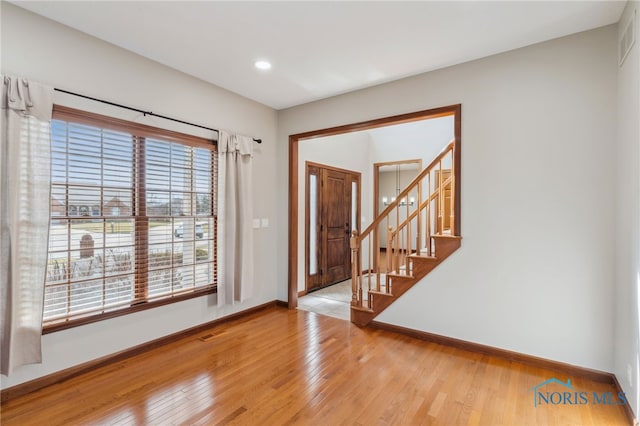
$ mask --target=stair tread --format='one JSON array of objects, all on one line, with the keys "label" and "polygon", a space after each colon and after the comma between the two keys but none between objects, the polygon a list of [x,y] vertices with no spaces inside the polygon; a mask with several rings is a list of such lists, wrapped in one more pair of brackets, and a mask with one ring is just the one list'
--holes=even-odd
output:
[{"label": "stair tread", "polygon": [[351,305],[351,309],[355,310],[369,313],[373,313],[374,312],[373,309],[363,306],[362,307],[353,305]]},{"label": "stair tread", "polygon": [[387,277],[398,278],[414,279],[414,277],[413,275],[409,275],[394,273],[395,272],[390,272],[386,274]]},{"label": "stair tread", "polygon": [[383,291],[369,290],[369,294],[379,295],[393,297],[393,294],[391,293],[385,292]]},{"label": "stair tread", "polygon": [[434,260],[434,261],[438,259],[436,256],[432,256],[424,254],[421,254],[413,253],[408,256],[410,258],[416,259],[430,260]]},{"label": "stair tread", "polygon": [[456,239],[462,239],[462,237],[460,236],[442,234],[434,234],[430,236],[433,238],[439,238]]}]

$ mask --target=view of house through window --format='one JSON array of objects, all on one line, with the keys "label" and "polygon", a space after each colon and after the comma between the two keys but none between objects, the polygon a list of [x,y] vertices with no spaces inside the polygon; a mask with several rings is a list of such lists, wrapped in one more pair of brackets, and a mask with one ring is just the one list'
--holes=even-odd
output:
[{"label": "view of house through window", "polygon": [[216,283],[216,222],[214,209],[216,164],[215,147],[212,142],[188,136],[182,141],[179,134],[165,131],[111,119],[103,120],[98,116],[67,111],[55,113],[52,125],[51,223],[49,237],[49,252],[45,288],[44,326],[75,319],[91,317],[116,310],[125,310],[135,305],[213,289]]}]

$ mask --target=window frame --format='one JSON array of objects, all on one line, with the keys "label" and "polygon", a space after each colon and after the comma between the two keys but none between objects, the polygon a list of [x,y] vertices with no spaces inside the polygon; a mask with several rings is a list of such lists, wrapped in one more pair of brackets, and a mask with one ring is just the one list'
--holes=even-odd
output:
[{"label": "window frame", "polygon": [[[217,293],[218,270],[217,245],[217,226],[215,177],[212,182],[211,216],[205,216],[212,219],[213,227],[212,249],[214,282],[205,287],[157,298],[147,299],[148,281],[148,265],[144,268],[138,268],[139,262],[148,262],[148,244],[144,245],[147,239],[149,217],[146,212],[144,143],[134,143],[134,168],[138,167],[133,176],[133,196],[134,200],[131,213],[135,226],[133,245],[134,249],[134,267],[133,274],[135,278],[133,285],[134,298],[127,307],[107,307],[101,312],[91,313],[85,316],[58,318],[47,324],[43,317],[43,334],[49,333],[96,322],[190,299]],[[116,131],[130,133],[133,138],[157,138],[164,142],[177,143],[191,147],[209,149],[212,153],[214,162],[217,161],[217,145],[215,141],[174,131],[163,129],[55,104],[53,108],[53,119]],[[61,216],[56,216],[50,211],[50,220],[59,220]],[[214,166],[212,174],[217,172]]]}]

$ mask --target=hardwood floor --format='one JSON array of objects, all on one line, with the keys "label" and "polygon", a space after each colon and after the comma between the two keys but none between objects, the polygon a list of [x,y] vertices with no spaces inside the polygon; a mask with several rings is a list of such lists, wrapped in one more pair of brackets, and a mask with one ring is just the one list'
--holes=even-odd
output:
[{"label": "hardwood floor", "polygon": [[[361,329],[346,321],[312,313],[275,307],[218,326],[200,336],[214,335],[205,341],[193,336],[9,401],[2,406],[1,425],[221,425],[348,424],[531,425],[535,424],[628,425],[622,406],[593,404],[569,405],[534,404],[533,387],[552,377],[566,381],[562,374],[502,359],[423,341],[382,330]],[[571,377],[574,391],[616,392],[612,385]],[[547,390],[563,392],[564,388],[553,383]]]}]

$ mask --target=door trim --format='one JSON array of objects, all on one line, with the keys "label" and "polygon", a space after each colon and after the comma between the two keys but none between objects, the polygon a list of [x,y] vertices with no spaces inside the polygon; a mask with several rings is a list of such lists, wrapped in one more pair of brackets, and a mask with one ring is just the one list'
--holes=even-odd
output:
[{"label": "door trim", "polygon": [[[310,247],[309,234],[310,225],[309,196],[309,168],[317,168],[320,172],[317,176],[321,176],[322,169],[328,170],[350,175],[356,179],[358,191],[356,201],[356,229],[361,229],[361,212],[362,182],[362,173],[355,171],[310,161],[305,161],[305,228],[305,285],[304,290],[298,292],[298,297],[301,293],[308,294],[309,266]],[[318,183],[321,183],[319,178]]]},{"label": "door trim", "polygon": [[374,182],[373,201],[373,207],[374,217],[380,213],[379,208],[379,203],[378,203],[380,195],[379,192],[379,169],[383,166],[399,165],[408,164],[418,164],[418,175],[422,170],[422,159],[407,159],[405,160],[391,161],[387,162],[373,163],[373,178]]},{"label": "door trim", "polygon": [[301,140],[347,133],[398,124],[454,115],[454,135],[456,147],[454,160],[456,175],[455,195],[458,205],[458,213],[455,219],[455,229],[461,232],[461,182],[460,178],[461,162],[461,104],[447,106],[420,111],[334,127],[295,134],[289,136],[289,200],[288,219],[289,223],[288,256],[289,260],[288,271],[288,308],[293,309],[297,308],[298,302],[298,206],[298,176],[299,144]]},{"label": "door trim", "polygon": [[[403,160],[373,163],[373,187],[374,185],[373,194],[373,209],[374,219],[380,213],[379,204],[380,196],[379,192],[380,192],[379,172],[381,167],[386,166],[409,164],[418,164],[418,170],[416,176],[422,171],[422,159],[407,159]],[[373,242],[374,250],[380,250],[380,237],[386,237],[386,233],[381,234],[379,229],[373,229]],[[373,256],[373,265],[374,269],[377,269],[378,256]]]}]

